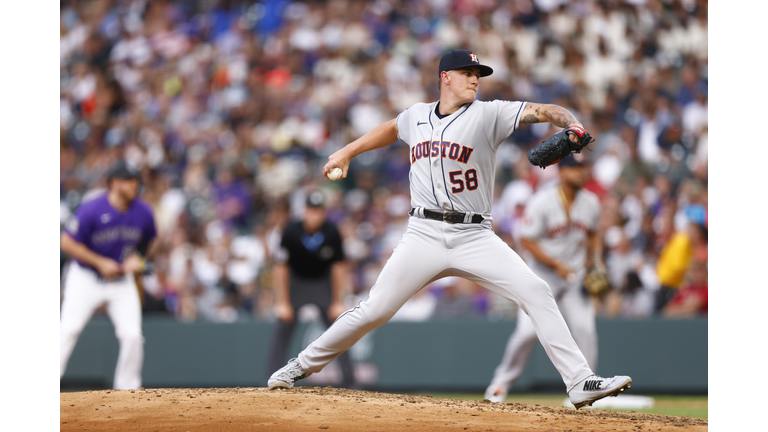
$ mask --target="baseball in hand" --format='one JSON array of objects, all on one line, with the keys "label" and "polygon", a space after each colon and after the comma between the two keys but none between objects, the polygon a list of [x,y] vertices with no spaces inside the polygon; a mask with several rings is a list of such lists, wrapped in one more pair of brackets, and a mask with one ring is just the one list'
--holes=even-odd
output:
[{"label": "baseball in hand", "polygon": [[333,168],[328,174],[328,178],[331,180],[336,181],[340,179],[341,179],[343,173],[342,169],[338,168]]}]

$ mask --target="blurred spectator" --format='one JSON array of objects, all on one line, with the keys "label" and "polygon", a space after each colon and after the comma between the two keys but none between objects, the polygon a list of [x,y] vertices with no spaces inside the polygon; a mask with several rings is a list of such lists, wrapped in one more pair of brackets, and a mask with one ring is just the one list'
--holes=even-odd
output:
[{"label": "blurred spectator", "polygon": [[663,316],[673,318],[706,317],[708,310],[708,286],[707,263],[703,261],[696,261],[692,266],[688,280],[685,286],[678,290],[663,310]]},{"label": "blurred spectator", "polygon": [[172,293],[169,299],[168,308],[181,322],[190,322],[195,321],[198,317],[198,312],[195,300],[196,296],[200,295],[204,289],[202,285],[195,275],[193,269],[193,262],[191,257],[187,257],[183,264],[184,266],[182,272],[175,277],[171,282],[172,288]]},{"label": "blurred spectator", "polygon": [[216,203],[216,210],[217,218],[230,227],[238,231],[242,231],[247,230],[249,221],[248,218],[250,212],[251,200],[251,194],[243,180],[235,179],[230,169],[225,167],[219,167],[216,174],[216,179],[213,186]]},{"label": "blurred spectator", "polygon": [[643,181],[650,182],[654,174],[654,170],[653,166],[641,159],[638,152],[636,138],[637,134],[635,130],[626,125],[622,130],[622,136],[626,143],[627,155],[623,160],[623,166],[614,186],[619,191],[624,192],[636,186],[638,181]]},{"label": "blurred spectator", "polygon": [[440,319],[455,319],[478,318],[484,316],[485,310],[487,306],[487,299],[478,295],[481,291],[476,288],[476,284],[462,278],[454,277],[448,277],[435,282],[432,289],[436,290],[437,296],[437,301],[434,307],[433,317]]},{"label": "blurred spectator", "polygon": [[419,322],[429,320],[433,315],[437,305],[437,298],[429,287],[424,287],[407,301],[395,314],[389,321],[406,321]]},{"label": "blurred spectator", "polygon": [[660,287],[655,303],[654,310],[660,313],[680,288],[691,265],[694,257],[694,253],[697,249],[706,245],[707,241],[707,228],[702,224],[692,221],[687,224],[684,230],[677,232],[664,247],[658,259],[657,271]]},{"label": "blurred spectator", "polygon": [[609,249],[605,263],[609,273],[612,289],[606,296],[603,302],[603,313],[608,316],[621,316],[635,318],[640,318],[649,316],[653,313],[655,293],[658,288],[655,276],[655,270],[641,251],[633,248],[628,238],[622,229],[614,226],[605,233],[605,242]]}]

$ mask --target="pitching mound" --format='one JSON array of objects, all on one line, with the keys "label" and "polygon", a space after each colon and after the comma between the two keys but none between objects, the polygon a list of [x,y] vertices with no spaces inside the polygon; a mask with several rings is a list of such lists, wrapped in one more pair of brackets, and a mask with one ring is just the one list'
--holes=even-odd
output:
[{"label": "pitching mound", "polygon": [[204,389],[149,389],[130,391],[114,390],[60,393],[61,431],[121,431],[132,430],[155,431],[377,431],[385,432],[398,430],[421,431],[445,430],[470,431],[566,431],[578,432],[599,431],[708,431],[708,420],[700,419],[586,409],[560,408],[436,398],[330,388],[303,387],[294,389],[270,391],[264,388]]}]

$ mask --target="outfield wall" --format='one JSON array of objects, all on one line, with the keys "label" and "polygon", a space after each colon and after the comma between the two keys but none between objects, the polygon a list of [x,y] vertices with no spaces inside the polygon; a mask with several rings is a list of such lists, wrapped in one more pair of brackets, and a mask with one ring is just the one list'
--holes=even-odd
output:
[{"label": "outfield wall", "polygon": [[[391,322],[367,335],[350,350],[361,388],[382,391],[445,391],[480,392],[485,389],[502,354],[508,337],[515,325],[514,321],[451,320],[417,323]],[[228,324],[198,323],[182,323],[165,318],[145,317],[143,327],[146,342],[143,382],[145,388],[176,387],[265,387],[267,354],[272,323],[256,321]],[[605,376],[623,374],[633,376],[633,392],[654,393],[705,394],[708,387],[707,364],[707,319],[670,320],[662,319],[598,319],[599,349],[598,373]],[[61,385],[70,388],[107,388],[111,385],[119,348],[113,327],[105,316],[97,316],[86,327],[74,351]],[[521,378],[512,392],[561,391],[565,388],[559,375],[538,343]],[[323,331],[320,323],[299,323],[289,354],[294,355]],[[338,366],[334,362],[321,372],[301,381],[302,385],[334,385],[340,381]]]}]

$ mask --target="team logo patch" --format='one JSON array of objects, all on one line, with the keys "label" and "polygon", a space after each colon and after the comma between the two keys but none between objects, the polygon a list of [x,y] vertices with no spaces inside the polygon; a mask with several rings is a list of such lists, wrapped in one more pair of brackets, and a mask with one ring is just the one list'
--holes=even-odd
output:
[{"label": "team logo patch", "polygon": [[317,251],[324,241],[325,240],[323,232],[318,232],[312,235],[304,234],[300,237],[303,244],[307,250],[313,252]]},{"label": "team logo patch", "polygon": [[102,223],[107,223],[110,221],[111,217],[109,213],[106,213],[102,215],[100,219]]},{"label": "team logo patch", "polygon": [[470,53],[469,56],[471,57],[471,61],[474,63],[479,63],[477,56],[473,53]]}]

